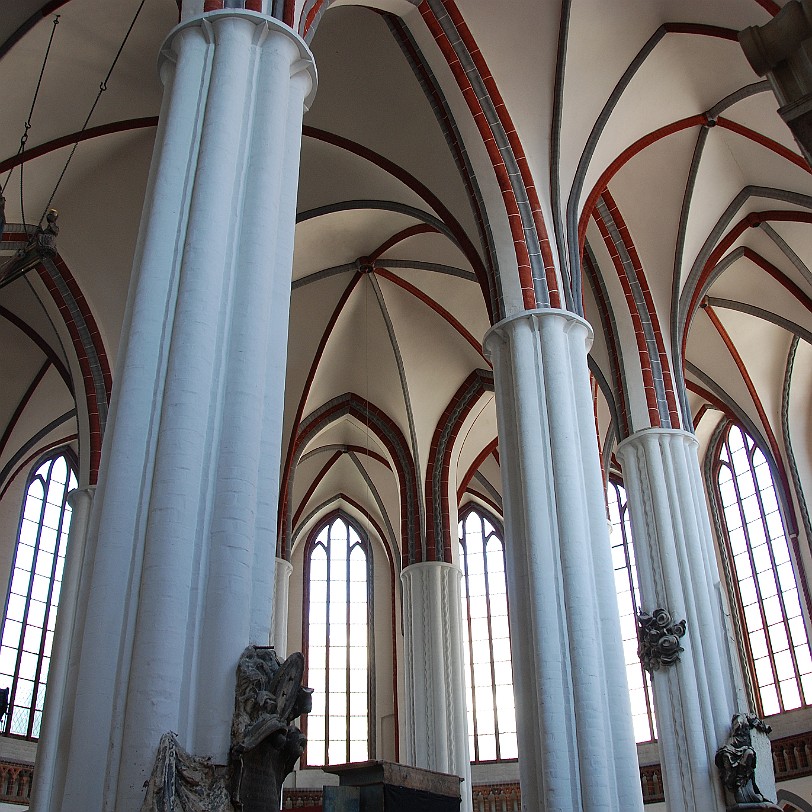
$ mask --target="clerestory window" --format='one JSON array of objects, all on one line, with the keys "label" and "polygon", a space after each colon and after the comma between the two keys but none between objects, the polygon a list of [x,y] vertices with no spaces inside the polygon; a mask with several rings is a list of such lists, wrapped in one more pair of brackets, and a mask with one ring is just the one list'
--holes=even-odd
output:
[{"label": "clerestory window", "polygon": [[471,507],[463,513],[459,525],[460,565],[463,574],[462,599],[463,636],[470,756],[476,762],[514,759],[518,756],[510,637],[503,540],[495,520],[476,507]]},{"label": "clerestory window", "polygon": [[713,484],[718,505],[723,537],[734,601],[742,625],[746,652],[760,713],[767,716],[809,704],[812,700],[812,659],[789,542],[779,506],[776,485],[767,459],[754,440],[738,426],[731,422],[721,435],[713,469]]},{"label": "clerestory window", "polygon": [[6,602],[0,648],[0,687],[9,687],[9,709],[4,721],[3,732],[32,739],[39,737],[65,558],[72,509],[67,502],[67,494],[78,485],[68,453],[59,453],[38,463],[29,478],[22,510]]},{"label": "clerestory window", "polygon": [[372,553],[365,534],[344,514],[339,513],[322,523],[310,537],[305,550],[304,585],[304,639],[308,686],[314,689],[312,710],[306,717],[307,747],[304,759],[309,766],[363,761],[370,758],[373,685],[372,652],[373,605],[372,586]]},{"label": "clerestory window", "polygon": [[635,738],[638,743],[653,741],[657,735],[652,696],[650,676],[643,668],[638,655],[637,617],[640,610],[640,598],[635,556],[625,489],[620,482],[610,479],[607,491],[607,502],[611,529],[610,534],[617,599],[620,617],[622,640],[628,680]]}]

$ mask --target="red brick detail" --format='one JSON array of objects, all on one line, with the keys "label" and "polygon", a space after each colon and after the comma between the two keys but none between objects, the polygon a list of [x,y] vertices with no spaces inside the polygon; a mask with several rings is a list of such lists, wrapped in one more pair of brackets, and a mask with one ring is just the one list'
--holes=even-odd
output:
[{"label": "red brick detail", "polygon": [[599,229],[622,286],[631,320],[633,325],[640,363],[644,390],[651,427],[659,428],[661,423],[648,350],[645,339],[641,318],[636,306],[629,281],[625,269],[606,225],[594,207],[592,215]]},{"label": "red brick detail", "polygon": [[283,21],[288,27],[293,28],[295,20],[295,0],[285,0],[283,14]]},{"label": "red brick detail", "polygon": [[[444,56],[463,94],[491,161],[502,195],[514,244],[524,305],[529,310],[537,306],[528,251],[517,203],[504,162],[481,105],[466,73],[428,3],[424,0],[418,9]],[[518,163],[522,179],[526,189],[540,243],[552,307],[560,307],[560,297],[554,263],[540,204],[520,140],[484,58],[453,0],[442,0],[443,5],[470,54],[490,96]]]},{"label": "red brick detail", "polygon": [[[37,270],[59,310],[70,334],[81,370],[84,386],[89,424],[90,458],[89,483],[93,485],[97,483],[101,454],[102,435],[99,414],[99,405],[90,363],[76,324],[73,319],[67,304],[44,266],[40,264]],[[61,257],[57,256],[52,263],[69,289],[74,300],[81,313],[94,346],[94,351],[101,367],[106,397],[108,404],[112,385],[112,377],[105,349],[97,325],[87,302],[78,285]]]},{"label": "red brick detail", "polygon": [[[429,561],[442,561],[450,563],[452,559],[449,496],[451,473],[451,459],[455,442],[466,418],[485,392],[492,391],[492,383],[488,386],[482,370],[474,370],[466,379],[451,399],[438,422],[432,440],[426,474],[426,506],[428,517],[426,523],[426,556]],[[442,538],[437,540],[434,519],[439,506]],[[439,493],[435,492],[434,484],[435,472],[440,469],[440,482]],[[439,546],[443,555],[438,556]]]},{"label": "red brick detail", "polygon": [[[317,1],[310,10],[301,28],[301,35],[305,37],[319,12],[319,11],[324,4],[324,0],[317,0]],[[328,1],[329,6],[329,0]]]},{"label": "red brick detail", "polygon": [[[686,347],[688,331],[708,279],[719,262],[728,250],[748,227],[757,227],[760,223],[772,221],[797,222],[812,224],[812,213],[808,212],[787,210],[770,210],[762,212],[753,212],[741,219],[718,244],[709,257],[704,266],[697,281],[687,312],[685,330],[682,337],[682,351],[684,356]],[[744,255],[776,279],[808,309],[812,310],[812,305],[808,296],[796,285],[770,263],[751,249],[745,247]]]},{"label": "red brick detail", "polygon": [[[615,331],[611,328],[612,322],[608,304],[600,287],[596,284],[593,290],[601,321],[605,328],[604,333],[607,340],[607,346],[616,393],[618,415],[621,425],[619,429],[622,439],[629,436],[629,415],[620,371],[621,367]],[[597,277],[597,271],[594,267],[589,256],[585,255],[583,260],[585,267],[588,263],[592,276]]]},{"label": "red brick detail", "polygon": [[224,8],[224,0],[205,0],[204,5],[204,13],[222,9]]},{"label": "red brick detail", "polygon": [[[418,539],[409,537],[410,519],[407,508],[410,501],[416,512],[419,498],[416,472],[409,448],[399,429],[388,416],[374,405],[354,394],[348,394],[315,418],[303,421],[290,444],[290,471],[294,470],[299,457],[310,440],[329,424],[346,415],[352,416],[361,423],[369,426],[370,431],[377,437],[387,450],[393,462],[399,486],[401,513],[401,550],[403,567],[422,561],[422,551]],[[289,557],[288,540],[286,532],[290,502],[292,479],[288,474],[283,479],[283,496],[280,511],[279,556],[285,558]],[[381,425],[386,428],[386,432],[380,430]]]},{"label": "red brick detail", "polygon": [[618,171],[635,156],[650,145],[670,135],[688,128],[707,124],[708,120],[706,114],[700,114],[673,122],[642,137],[635,142],[618,155],[601,175],[586,200],[579,223],[579,246],[581,255],[583,255],[585,236],[589,218],[592,214],[598,199]]},{"label": "red brick detail", "polygon": [[604,193],[604,198],[614,219],[621,237],[634,266],[636,275],[643,294],[654,334],[663,376],[663,380],[671,427],[680,428],[680,418],[677,406],[673,381],[670,369],[670,363],[667,355],[657,312],[645,274],[643,266],[630,233],[621,212],[607,188]]}]

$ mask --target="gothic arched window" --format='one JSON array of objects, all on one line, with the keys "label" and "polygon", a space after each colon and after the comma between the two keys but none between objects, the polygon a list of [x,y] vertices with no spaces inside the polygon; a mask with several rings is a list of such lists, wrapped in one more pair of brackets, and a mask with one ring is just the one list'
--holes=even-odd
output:
[{"label": "gothic arched window", "polygon": [[731,423],[721,437],[714,466],[714,482],[734,596],[746,641],[747,657],[763,715],[769,715],[811,704],[812,700],[812,658],[787,536],[781,514],[775,485],[768,461],[753,439],[738,426]]},{"label": "gothic arched window", "polygon": [[67,503],[67,493],[76,487],[76,479],[66,452],[42,460],[30,475],[22,510],[5,609],[0,654],[0,687],[10,688],[9,707],[3,726],[4,733],[35,739],[39,737],[55,625],[72,508]]},{"label": "gothic arched window", "polygon": [[463,574],[462,597],[463,634],[470,755],[475,762],[518,758],[516,727],[503,541],[494,522],[484,512],[472,507],[464,513],[459,523],[460,563]]},{"label": "gothic arched window", "polygon": [[636,566],[625,488],[617,481],[610,479],[607,491],[607,502],[611,527],[611,541],[616,590],[621,626],[621,630],[630,696],[635,737],[638,743],[655,740],[657,733],[651,693],[650,675],[643,669],[638,654],[637,617],[639,612],[640,600]]},{"label": "gothic arched window", "polygon": [[327,520],[311,535],[305,550],[304,581],[305,586],[303,627],[307,668],[307,685],[314,689],[312,710],[306,718],[307,749],[306,761],[309,766],[363,761],[370,758],[371,742],[370,711],[372,704],[372,554],[365,534],[343,514],[337,513]]}]

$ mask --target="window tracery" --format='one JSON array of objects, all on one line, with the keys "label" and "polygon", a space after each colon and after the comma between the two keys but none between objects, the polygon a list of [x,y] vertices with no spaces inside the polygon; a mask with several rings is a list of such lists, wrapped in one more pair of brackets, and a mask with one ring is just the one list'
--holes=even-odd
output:
[{"label": "window tracery", "polygon": [[463,574],[462,592],[463,639],[470,756],[476,762],[514,759],[518,757],[511,652],[503,540],[494,520],[475,507],[471,507],[462,516],[459,523],[460,566]]},{"label": "window tracery", "polygon": [[71,508],[67,501],[68,492],[78,486],[72,464],[66,451],[50,456],[38,463],[30,476],[22,509],[5,608],[0,651],[0,679],[9,689],[9,707],[3,726],[3,733],[35,739],[39,736],[65,559],[71,515]]},{"label": "window tracery", "polygon": [[629,685],[633,724],[637,743],[652,741],[657,737],[656,722],[652,698],[651,677],[642,666],[638,651],[637,617],[640,611],[640,597],[634,549],[625,489],[619,481],[610,478],[607,490],[607,504],[611,527],[610,532],[614,573],[627,675]]},{"label": "window tracery", "polygon": [[304,759],[309,766],[363,761],[370,758],[370,730],[372,686],[372,555],[366,536],[344,514],[336,514],[325,522],[311,535],[305,553],[304,647],[307,666],[306,685],[314,689],[312,710],[306,718],[307,747]]},{"label": "window tracery", "polygon": [[735,605],[741,622],[749,668],[760,706],[759,712],[766,716],[812,703],[812,657],[801,604],[801,597],[773,476],[767,459],[753,438],[737,425],[730,423],[720,437],[713,466],[713,490],[719,509],[719,516]]}]

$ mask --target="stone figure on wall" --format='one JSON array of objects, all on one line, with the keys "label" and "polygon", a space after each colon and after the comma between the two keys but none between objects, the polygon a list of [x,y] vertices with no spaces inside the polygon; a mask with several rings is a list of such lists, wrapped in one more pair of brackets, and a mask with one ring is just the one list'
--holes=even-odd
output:
[{"label": "stone figure on wall", "polygon": [[187,754],[179,745],[175,734],[167,733],[161,738],[155,763],[141,812],[280,812],[282,784],[303,752],[306,740],[300,730],[292,724],[293,720],[310,710],[312,705],[311,690],[301,685],[305,661],[301,653],[294,653],[282,663],[273,648],[248,646],[242,654],[237,667],[234,711],[231,729],[231,745],[228,765],[216,765],[211,760]]},{"label": "stone figure on wall", "polygon": [[755,777],[757,760],[756,752],[751,739],[751,730],[756,730],[767,735],[772,729],[764,722],[752,714],[735,714],[732,719],[730,735],[727,742],[716,753],[715,762],[720,771],[723,783],[732,794],[736,803],[735,809],[777,809],[774,805],[763,796],[756,783]]},{"label": "stone figure on wall", "polygon": [[52,258],[57,254],[56,241],[59,231],[59,227],[57,222],[58,216],[57,210],[53,209],[49,209],[46,215],[46,227],[38,227],[35,235],[36,239],[36,245],[38,253],[41,258]]}]

